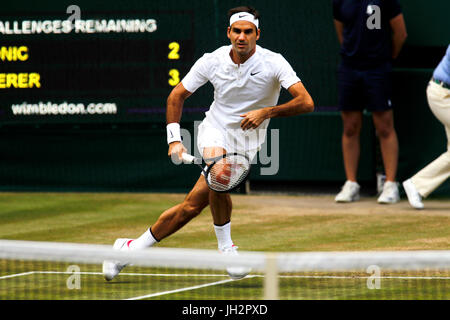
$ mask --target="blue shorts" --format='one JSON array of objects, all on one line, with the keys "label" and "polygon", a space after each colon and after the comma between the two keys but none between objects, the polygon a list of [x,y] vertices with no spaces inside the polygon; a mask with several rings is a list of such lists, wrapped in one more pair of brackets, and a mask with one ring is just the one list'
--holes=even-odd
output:
[{"label": "blue shorts", "polygon": [[391,97],[392,85],[391,73],[392,69],[391,64],[387,63],[376,68],[368,69],[357,69],[341,63],[338,70],[338,103],[340,111],[362,111],[365,109],[369,111],[383,111],[392,109]]}]

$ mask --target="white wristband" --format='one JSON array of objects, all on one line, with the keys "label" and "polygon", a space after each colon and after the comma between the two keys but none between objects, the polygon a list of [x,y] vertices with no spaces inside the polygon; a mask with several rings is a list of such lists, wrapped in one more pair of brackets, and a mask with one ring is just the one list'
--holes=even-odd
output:
[{"label": "white wristband", "polygon": [[170,123],[166,126],[167,132],[167,143],[169,144],[172,142],[178,141],[180,142],[182,141],[180,131],[180,127],[179,123]]}]

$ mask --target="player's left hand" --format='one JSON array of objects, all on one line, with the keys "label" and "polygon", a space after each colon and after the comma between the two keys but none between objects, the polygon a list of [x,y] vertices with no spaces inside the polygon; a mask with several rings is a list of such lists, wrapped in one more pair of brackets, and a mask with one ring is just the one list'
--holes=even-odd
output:
[{"label": "player's left hand", "polygon": [[242,115],[239,116],[243,118],[245,118],[241,121],[241,125],[242,130],[254,129],[258,127],[262,122],[268,118],[268,111],[264,108],[262,109],[254,110],[246,113]]}]

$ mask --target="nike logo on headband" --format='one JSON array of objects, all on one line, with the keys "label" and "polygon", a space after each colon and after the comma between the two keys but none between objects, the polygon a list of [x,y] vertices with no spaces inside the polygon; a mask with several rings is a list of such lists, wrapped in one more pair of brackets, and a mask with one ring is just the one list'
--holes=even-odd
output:
[{"label": "nike logo on headband", "polygon": [[246,12],[240,12],[233,14],[230,18],[230,22],[229,24],[230,26],[237,21],[242,20],[244,20],[253,23],[258,29],[259,27],[259,19],[256,19],[253,14]]}]

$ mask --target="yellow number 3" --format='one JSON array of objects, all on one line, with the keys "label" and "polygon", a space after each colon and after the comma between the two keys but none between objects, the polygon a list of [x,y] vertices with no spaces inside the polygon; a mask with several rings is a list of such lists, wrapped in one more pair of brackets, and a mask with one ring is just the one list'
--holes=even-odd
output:
[{"label": "yellow number 3", "polygon": [[180,74],[178,70],[176,69],[171,69],[169,72],[169,76],[171,77],[168,81],[169,85],[172,86],[176,86],[180,81]]},{"label": "yellow number 3", "polygon": [[181,59],[180,58],[179,52],[180,48],[180,44],[176,42],[171,42],[168,47],[169,47],[170,51],[171,50],[168,55],[168,59],[175,60]]}]

